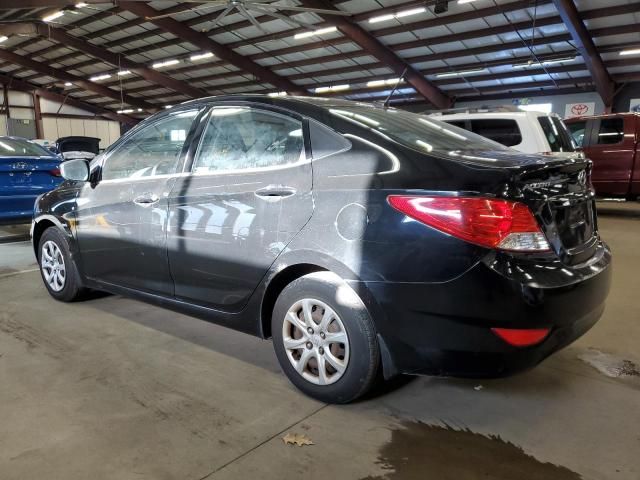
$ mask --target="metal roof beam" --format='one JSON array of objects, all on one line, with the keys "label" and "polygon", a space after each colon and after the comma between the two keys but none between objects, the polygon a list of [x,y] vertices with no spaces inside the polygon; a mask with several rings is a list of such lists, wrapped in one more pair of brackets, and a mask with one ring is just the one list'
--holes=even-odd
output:
[{"label": "metal roof beam", "polygon": [[[143,65],[130,61],[123,56],[109,51],[93,45],[83,40],[68,34],[62,30],[43,23],[32,23],[28,24],[19,24],[33,27],[38,35],[55,40],[66,47],[70,47],[123,70],[128,70],[151,82],[165,87],[193,98],[199,98],[207,95],[207,93],[199,89],[193,87],[184,82],[171,78]],[[0,32],[4,30],[4,26],[0,25]]]},{"label": "metal roof beam", "polygon": [[[403,76],[421,95],[438,108],[448,108],[453,101],[447,95],[429,81],[409,64],[398,56],[390,49],[356,23],[342,16],[336,16],[331,19],[338,29],[368,53],[387,65],[399,76]],[[300,0],[303,6],[313,8],[338,10],[330,4],[322,0]],[[323,18],[327,20],[327,15],[318,14]]]},{"label": "metal roof beam", "polygon": [[82,101],[75,98],[71,97],[42,88],[38,86],[0,73],[0,83],[6,85],[7,87],[26,92],[32,92],[39,96],[47,99],[79,108],[96,114],[112,120],[127,124],[137,123],[138,119],[122,114],[118,114],[105,108]]},{"label": "metal roof beam", "polygon": [[[0,48],[0,59],[1,59],[26,68],[65,82],[70,82],[86,90],[95,92],[106,97],[121,100],[121,94],[116,91],[88,80],[70,74],[63,70],[57,69],[6,50]],[[127,95],[122,95],[122,101],[132,106],[149,110],[156,110],[155,106],[136,98],[131,97]]]},{"label": "metal roof beam", "polygon": [[[274,73],[267,68],[262,66],[226,47],[212,40],[206,35],[196,31],[182,23],[171,18],[157,18],[149,21],[178,37],[200,48],[204,51],[210,51],[220,58],[259,78],[264,82],[268,82],[277,88],[292,93],[307,93],[289,80]],[[139,2],[121,1],[119,6],[143,18],[147,18],[157,16],[159,12],[148,5]]]},{"label": "metal roof beam", "polygon": [[594,44],[592,36],[587,29],[575,5],[573,0],[553,0],[556,7],[573,40],[585,61],[586,65],[594,80],[598,94],[601,96],[606,108],[610,109],[612,107],[615,90],[615,83],[608,72]]}]

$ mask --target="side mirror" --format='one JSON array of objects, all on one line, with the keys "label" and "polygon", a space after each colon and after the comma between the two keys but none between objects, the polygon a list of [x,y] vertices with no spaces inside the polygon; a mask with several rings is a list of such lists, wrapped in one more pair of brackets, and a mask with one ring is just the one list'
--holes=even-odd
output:
[{"label": "side mirror", "polygon": [[60,172],[62,177],[66,180],[85,182],[89,179],[90,168],[89,167],[89,162],[83,159],[72,159],[62,162],[60,165]]},{"label": "side mirror", "polygon": [[57,147],[53,145],[51,146],[45,147],[52,153],[57,154],[59,153]]}]

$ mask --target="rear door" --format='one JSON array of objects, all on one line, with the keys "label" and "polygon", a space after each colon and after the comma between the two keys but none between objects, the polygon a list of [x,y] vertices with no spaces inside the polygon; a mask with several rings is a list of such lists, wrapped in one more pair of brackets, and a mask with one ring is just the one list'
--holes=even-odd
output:
[{"label": "rear door", "polygon": [[35,199],[39,195],[56,187],[61,181],[58,157],[52,156],[42,148],[25,140],[5,137],[0,137],[0,218],[7,220],[21,218],[27,218],[32,215]]},{"label": "rear door", "polygon": [[189,174],[178,178],[169,199],[168,258],[177,298],[230,313],[241,310],[276,258],[310,218],[313,210],[311,191],[312,173],[305,122],[296,114],[263,106],[245,104],[215,105],[211,110]]},{"label": "rear door", "polygon": [[625,135],[625,129],[632,130],[631,126],[625,124],[625,118],[621,116],[609,116],[602,118],[594,119],[591,128],[589,145],[585,152],[593,162],[592,181],[597,194],[624,195],[629,193],[635,150],[635,143],[634,132],[628,131],[629,135]]}]

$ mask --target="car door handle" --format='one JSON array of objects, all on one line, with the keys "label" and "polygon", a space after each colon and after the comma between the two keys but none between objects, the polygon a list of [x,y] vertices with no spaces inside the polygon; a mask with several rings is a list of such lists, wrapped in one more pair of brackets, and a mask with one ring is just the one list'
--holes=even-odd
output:
[{"label": "car door handle", "polygon": [[255,191],[255,195],[267,199],[275,200],[281,198],[285,198],[293,195],[297,192],[294,188],[286,186],[278,185],[270,185]]},{"label": "car door handle", "polygon": [[143,206],[149,206],[154,204],[158,202],[160,198],[156,195],[151,193],[145,193],[140,195],[133,200],[135,204]]}]

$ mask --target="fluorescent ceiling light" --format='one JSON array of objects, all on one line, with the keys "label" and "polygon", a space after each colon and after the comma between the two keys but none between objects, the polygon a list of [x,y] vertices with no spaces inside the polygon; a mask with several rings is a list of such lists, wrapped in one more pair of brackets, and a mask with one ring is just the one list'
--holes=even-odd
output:
[{"label": "fluorescent ceiling light", "polygon": [[102,75],[97,75],[90,78],[89,80],[95,82],[95,81],[99,81],[107,79],[111,77],[111,74],[100,74]]},{"label": "fluorescent ceiling light", "polygon": [[126,109],[122,110],[118,110],[117,113],[120,114],[126,114],[131,113],[135,110],[131,109]]},{"label": "fluorescent ceiling light", "polygon": [[88,4],[84,2],[79,2],[75,4],[75,8],[83,8],[88,6]]},{"label": "fluorescent ceiling light", "polygon": [[388,85],[394,85],[397,83],[402,82],[402,79],[398,78],[391,78],[393,79],[379,80],[375,80],[367,82],[367,87],[378,87]]},{"label": "fluorescent ceiling light", "polygon": [[138,112],[142,112],[144,110],[142,108],[138,108],[137,110]]},{"label": "fluorescent ceiling light", "polygon": [[420,7],[421,8],[416,8],[408,10],[398,12],[394,14],[387,14],[375,17],[368,19],[369,23],[376,23],[390,20],[396,18],[401,18],[422,13],[426,12],[426,8]]},{"label": "fluorescent ceiling light", "polygon": [[6,36],[2,35],[1,37],[0,35],[0,43],[5,42],[7,39],[8,41],[8,36]]},{"label": "fluorescent ceiling light", "polygon": [[65,83],[64,85],[68,87],[68,86],[72,86],[72,83],[70,82],[65,82]]},{"label": "fluorescent ceiling light", "polygon": [[206,52],[208,53],[205,53],[193,55],[190,58],[191,61],[196,61],[213,57],[215,55],[211,52]]},{"label": "fluorescent ceiling light", "polygon": [[350,85],[346,84],[342,85],[336,85],[332,86],[320,87],[315,88],[315,93],[324,93],[332,91],[337,91],[346,90],[350,88]]},{"label": "fluorescent ceiling light", "polygon": [[167,105],[163,108],[168,109],[169,109],[173,107],[172,105]]},{"label": "fluorescent ceiling light", "polygon": [[125,76],[131,74],[131,71],[127,70],[122,70],[116,73],[118,74],[116,75],[121,76]]},{"label": "fluorescent ceiling light", "polygon": [[404,17],[418,14],[426,12],[426,8],[422,7],[418,8],[416,8],[396,13],[395,16],[396,18],[400,18]]},{"label": "fluorescent ceiling light", "polygon": [[460,4],[466,4],[471,3],[477,0],[458,0],[457,3]]},{"label": "fluorescent ceiling light", "polygon": [[286,91],[281,91],[279,92],[272,92],[268,94],[268,96],[273,97],[280,97],[288,95]]},{"label": "fluorescent ceiling light", "polygon": [[50,22],[58,18],[62,17],[65,13],[65,12],[61,10],[53,13],[42,18],[43,23],[44,22]]},{"label": "fluorescent ceiling light", "polygon": [[337,27],[333,26],[329,27],[326,27],[321,29],[303,32],[294,35],[294,39],[301,39],[310,37],[316,35],[321,35],[329,33],[336,32],[337,31]]},{"label": "fluorescent ceiling light", "polygon": [[485,67],[480,69],[464,70],[465,71],[453,72],[442,73],[436,74],[437,79],[438,78],[443,78],[461,76],[469,74],[484,72],[488,71]]},{"label": "fluorescent ceiling light", "polygon": [[520,68],[537,67],[543,65],[547,65],[567,62],[574,61],[576,57],[566,57],[562,58],[544,60],[541,62],[529,62],[517,64],[512,65],[513,68]]},{"label": "fluorescent ceiling light", "polygon": [[629,55],[640,54],[640,48],[638,48],[634,49],[624,50],[619,53],[621,55]]},{"label": "fluorescent ceiling light", "polygon": [[152,66],[152,68],[157,69],[173,65],[180,63],[180,60],[176,59],[170,59],[172,60],[167,60],[155,63]]}]

